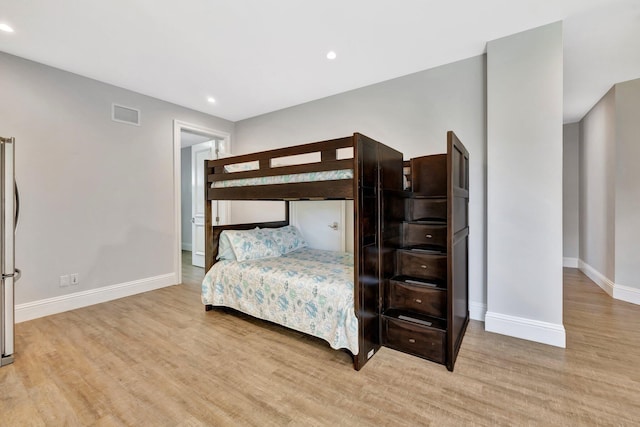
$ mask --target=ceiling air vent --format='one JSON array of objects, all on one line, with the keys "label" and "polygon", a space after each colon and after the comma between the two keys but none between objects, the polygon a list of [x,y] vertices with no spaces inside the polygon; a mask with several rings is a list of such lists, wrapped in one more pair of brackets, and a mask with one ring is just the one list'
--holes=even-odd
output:
[{"label": "ceiling air vent", "polygon": [[140,126],[140,110],[133,108],[120,105],[116,104],[112,104],[112,120],[118,122]]}]

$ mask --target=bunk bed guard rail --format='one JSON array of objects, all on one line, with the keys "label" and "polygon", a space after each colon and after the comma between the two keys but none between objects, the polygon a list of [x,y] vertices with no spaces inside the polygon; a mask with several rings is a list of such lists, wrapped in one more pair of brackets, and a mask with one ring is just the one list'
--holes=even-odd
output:
[{"label": "bunk bed guard rail", "polygon": [[322,199],[354,199],[355,148],[358,134],[354,136],[225,158],[206,161],[207,179],[207,200],[285,200]]}]

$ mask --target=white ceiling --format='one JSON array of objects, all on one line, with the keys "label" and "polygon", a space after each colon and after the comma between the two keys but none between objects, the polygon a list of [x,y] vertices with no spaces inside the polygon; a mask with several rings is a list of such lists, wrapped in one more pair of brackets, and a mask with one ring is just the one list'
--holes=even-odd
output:
[{"label": "white ceiling", "polygon": [[[640,0],[348,0],[303,1],[299,0],[113,0],[97,1],[75,0],[0,0],[0,20],[16,29],[12,34],[0,33],[0,50],[234,121],[243,119],[481,54],[488,41],[559,20],[564,20],[565,42],[565,123],[579,120],[614,83],[640,77]],[[336,50],[338,57],[333,62],[326,59],[328,50]],[[218,102],[209,104],[206,97],[214,97]]]}]

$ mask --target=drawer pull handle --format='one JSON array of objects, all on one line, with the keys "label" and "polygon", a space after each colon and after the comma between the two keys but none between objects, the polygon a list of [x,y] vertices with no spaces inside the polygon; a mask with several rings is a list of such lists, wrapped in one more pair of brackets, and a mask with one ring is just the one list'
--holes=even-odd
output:
[{"label": "drawer pull handle", "polygon": [[432,239],[430,238],[434,237],[430,234],[426,234],[426,238]]},{"label": "drawer pull handle", "polygon": [[427,265],[421,265],[421,268],[426,269],[427,269]]},{"label": "drawer pull handle", "polygon": [[420,299],[415,299],[415,301],[416,303],[421,304],[422,302],[422,300]]},{"label": "drawer pull handle", "polygon": [[411,337],[408,341],[413,344],[414,343],[416,342],[415,339],[412,338]]}]

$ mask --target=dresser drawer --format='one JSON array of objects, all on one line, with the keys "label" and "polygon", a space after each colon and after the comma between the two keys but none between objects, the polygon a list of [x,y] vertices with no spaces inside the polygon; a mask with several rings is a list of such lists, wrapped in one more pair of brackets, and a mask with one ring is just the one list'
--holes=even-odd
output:
[{"label": "dresser drawer", "polygon": [[399,319],[396,313],[390,316],[386,315],[382,315],[383,325],[383,344],[394,349],[421,357],[440,363],[445,363],[445,352],[446,334],[444,329],[425,326],[409,321]]},{"label": "dresser drawer", "polygon": [[404,246],[429,245],[444,247],[446,247],[447,231],[447,225],[433,225],[410,223],[404,223],[403,228],[403,242]]},{"label": "dresser drawer", "polygon": [[408,283],[404,281],[391,279],[387,282],[386,297],[386,308],[391,309],[398,309],[412,311],[435,317],[444,318],[446,317],[447,294],[445,289],[418,284]]},{"label": "dresser drawer", "polygon": [[446,255],[439,252],[436,254],[419,251],[403,250],[397,250],[397,263],[399,275],[428,279],[446,279],[447,263],[447,259]]},{"label": "dresser drawer", "polygon": [[432,199],[412,198],[407,200],[407,206],[406,213],[408,221],[413,221],[426,220],[447,222],[447,199]]}]

